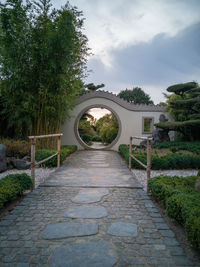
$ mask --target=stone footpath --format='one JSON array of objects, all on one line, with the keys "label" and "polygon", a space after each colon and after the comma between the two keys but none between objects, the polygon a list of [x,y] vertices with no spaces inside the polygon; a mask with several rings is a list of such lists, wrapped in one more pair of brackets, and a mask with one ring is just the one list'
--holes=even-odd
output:
[{"label": "stone footpath", "polygon": [[138,266],[194,266],[190,260],[186,257],[182,248],[156,208],[133,175],[127,168],[117,153],[109,151],[85,151],[77,152],[68,159],[65,165],[52,174],[45,182],[31,193],[27,195],[21,203],[7,216],[0,221],[0,266],[24,267],[29,266],[85,267]]}]

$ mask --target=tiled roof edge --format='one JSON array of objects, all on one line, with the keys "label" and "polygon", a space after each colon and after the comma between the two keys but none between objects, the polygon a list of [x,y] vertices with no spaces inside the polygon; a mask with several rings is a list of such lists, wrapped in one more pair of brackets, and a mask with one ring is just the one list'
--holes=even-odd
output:
[{"label": "tiled roof edge", "polygon": [[106,91],[92,91],[94,92],[89,92],[81,96],[80,97],[76,102],[76,104],[79,104],[87,100],[94,98],[104,98],[112,101],[118,104],[124,108],[128,110],[135,111],[146,111],[159,112],[164,112],[164,106],[159,105],[155,105],[151,104],[150,105],[142,104],[136,104],[130,103],[123,99],[110,92]]}]

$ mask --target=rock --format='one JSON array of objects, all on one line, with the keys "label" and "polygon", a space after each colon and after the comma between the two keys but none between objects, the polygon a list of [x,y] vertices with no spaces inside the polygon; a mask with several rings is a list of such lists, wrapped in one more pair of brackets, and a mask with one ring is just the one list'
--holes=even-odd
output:
[{"label": "rock", "polygon": [[23,170],[28,169],[30,168],[30,164],[32,163],[25,161],[27,160],[22,159],[18,159],[14,158],[13,160],[13,164],[16,169]]},{"label": "rock", "polygon": [[7,165],[6,150],[6,146],[4,144],[0,144],[0,172],[6,171],[7,169]]},{"label": "rock", "polygon": [[195,183],[195,190],[199,192],[200,194],[200,178],[198,178]]}]

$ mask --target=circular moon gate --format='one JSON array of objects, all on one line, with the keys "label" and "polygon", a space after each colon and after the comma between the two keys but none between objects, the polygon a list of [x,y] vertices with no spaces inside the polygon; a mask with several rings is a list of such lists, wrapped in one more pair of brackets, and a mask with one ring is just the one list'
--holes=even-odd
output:
[{"label": "circular moon gate", "polygon": [[91,150],[95,150],[95,148],[93,148],[87,145],[81,138],[79,134],[78,128],[79,122],[84,113],[90,109],[95,108],[104,108],[110,111],[116,118],[118,122],[118,133],[115,139],[108,145],[98,150],[106,150],[112,148],[117,142],[120,137],[122,128],[121,123],[121,121],[117,113],[111,108],[105,105],[101,104],[94,104],[96,105],[92,105],[88,106],[81,111],[78,115],[75,121],[74,127],[74,131],[76,138],[80,145],[84,147],[86,149]]}]

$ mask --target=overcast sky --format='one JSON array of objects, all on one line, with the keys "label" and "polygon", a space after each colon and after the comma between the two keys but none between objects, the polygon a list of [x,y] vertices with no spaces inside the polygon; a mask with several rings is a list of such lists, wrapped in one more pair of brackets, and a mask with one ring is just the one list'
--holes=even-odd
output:
[{"label": "overcast sky", "polygon": [[[103,83],[106,85],[103,89],[117,94],[120,90],[129,89],[139,86],[150,95],[155,104],[164,100],[163,94],[168,86],[177,83],[192,81],[200,82],[200,0],[70,0],[71,5],[75,5],[83,12],[85,19],[85,33],[89,40],[89,46],[92,50],[93,56],[89,57],[88,66],[92,71],[86,81],[98,84]],[[65,4],[66,1],[53,0],[53,5],[57,8]]]}]

